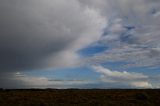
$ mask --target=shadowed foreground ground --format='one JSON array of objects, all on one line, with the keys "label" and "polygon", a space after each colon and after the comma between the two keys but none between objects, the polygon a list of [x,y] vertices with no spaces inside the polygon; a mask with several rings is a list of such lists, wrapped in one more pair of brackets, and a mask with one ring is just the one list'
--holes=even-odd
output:
[{"label": "shadowed foreground ground", "polygon": [[160,90],[117,90],[119,89],[111,90],[93,89],[87,90],[77,89],[58,90],[54,89],[40,90],[36,89],[24,90],[2,90],[4,89],[0,90],[0,106],[160,106]]}]

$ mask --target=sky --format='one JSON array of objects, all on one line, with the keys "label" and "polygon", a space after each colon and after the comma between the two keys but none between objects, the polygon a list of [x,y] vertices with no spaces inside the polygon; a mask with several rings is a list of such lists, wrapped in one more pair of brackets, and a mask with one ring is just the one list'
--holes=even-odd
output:
[{"label": "sky", "polygon": [[68,0],[0,0],[0,88],[7,88],[11,89],[16,88],[57,88],[61,89],[66,88],[100,88],[104,89],[117,88],[160,88],[160,40],[160,0]]}]

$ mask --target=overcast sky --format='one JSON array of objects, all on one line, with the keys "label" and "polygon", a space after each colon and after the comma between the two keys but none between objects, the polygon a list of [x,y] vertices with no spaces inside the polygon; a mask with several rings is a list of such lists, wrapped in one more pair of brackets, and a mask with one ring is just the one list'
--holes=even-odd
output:
[{"label": "overcast sky", "polygon": [[0,3],[0,87],[3,88],[160,88],[160,83],[157,81],[160,80],[160,4],[160,0],[68,0],[1,0]]}]

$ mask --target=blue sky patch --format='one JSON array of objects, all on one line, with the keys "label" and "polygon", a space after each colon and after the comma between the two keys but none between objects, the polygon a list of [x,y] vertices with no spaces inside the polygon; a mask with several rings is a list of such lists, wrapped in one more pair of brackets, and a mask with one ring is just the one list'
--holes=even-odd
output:
[{"label": "blue sky patch", "polygon": [[90,81],[98,80],[100,75],[100,74],[97,73],[92,70],[94,69],[87,67],[77,67],[75,68],[56,69],[42,70],[38,70],[37,72],[37,70],[26,72],[25,73],[26,75],[38,77],[46,77],[51,80],[92,80]]},{"label": "blue sky patch", "polygon": [[103,52],[108,49],[107,48],[107,47],[103,45],[99,44],[96,44],[89,46],[78,51],[78,52],[82,57],[86,57],[93,56],[95,54]]}]

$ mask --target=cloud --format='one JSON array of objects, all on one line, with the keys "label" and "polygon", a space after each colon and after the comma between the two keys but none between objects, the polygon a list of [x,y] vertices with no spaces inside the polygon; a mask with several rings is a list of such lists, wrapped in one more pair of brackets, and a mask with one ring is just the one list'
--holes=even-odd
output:
[{"label": "cloud", "polygon": [[[0,71],[1,85],[9,86],[11,83],[16,82],[15,86],[21,84],[23,81],[12,79],[11,74],[18,71],[20,72],[27,70],[50,68],[59,68],[76,67],[82,65],[100,65],[106,62],[119,62],[126,63],[121,67],[126,68],[144,67],[153,68],[159,67],[160,61],[160,44],[159,42],[160,38],[159,33],[160,25],[159,27],[160,17],[160,1],[156,0],[119,0],[121,1],[113,0],[71,0],[68,2],[65,0],[26,0],[1,0],[0,4]],[[96,53],[85,59],[76,52],[95,42],[103,46],[106,50]],[[130,76],[135,74],[140,77],[139,73],[120,72],[111,71],[112,75],[117,75],[117,73],[123,78],[119,80],[126,80]],[[125,82],[133,86],[147,86],[148,84],[145,79],[141,81],[138,77],[138,81]],[[43,78],[33,78],[29,78],[36,81],[45,81],[48,83],[47,79]],[[116,82],[117,76],[112,76],[112,81]],[[19,73],[19,78],[22,77]],[[105,81],[109,79],[104,78]],[[136,78],[132,79],[136,81]],[[30,80],[26,78],[25,80]]]},{"label": "cloud", "polygon": [[116,48],[109,50],[106,51],[100,54],[95,55],[95,56],[89,58],[87,61],[89,61],[89,63],[94,64],[100,64],[106,62],[124,62],[124,65],[121,66],[121,68],[128,68],[143,67],[152,68],[160,66],[158,65],[160,61],[159,60],[159,48],[149,48],[137,47],[136,45],[134,46],[123,45],[122,47]]},{"label": "cloud", "polygon": [[[101,76],[101,80],[107,84],[107,83],[110,84],[110,83],[113,84],[121,85],[125,85],[129,87],[138,88],[151,88],[152,86],[148,81],[149,77],[148,79],[148,76],[145,75],[140,73],[130,72],[122,71],[124,72],[116,71],[112,71],[108,69],[101,66],[93,66],[93,68],[97,73],[101,73],[102,74]],[[117,88],[119,87],[118,85]]]},{"label": "cloud", "polygon": [[13,0],[1,0],[0,3],[0,15],[1,13],[0,22],[0,70],[10,71],[42,68],[55,67],[66,67],[73,66],[79,63],[79,58],[76,52],[78,50],[95,41],[100,37],[102,29],[105,25],[105,20],[95,9],[87,7],[84,8],[81,3],[76,0],[71,0],[69,3],[64,0],[53,0],[55,1],[47,0],[17,0],[11,1]]},{"label": "cloud", "polygon": [[21,72],[17,72],[7,75],[8,74],[3,75],[5,74],[2,75],[5,76],[0,78],[1,79],[0,83],[1,83],[0,87],[3,88],[13,88],[11,89],[18,88],[58,88],[58,89],[79,87],[79,88],[84,85],[92,84],[96,83],[95,82],[88,80],[81,80],[75,79],[67,80],[55,79],[53,78],[51,79],[44,76],[35,76],[24,74]]},{"label": "cloud", "polygon": [[[108,24],[104,30],[104,34],[99,41],[102,45],[107,47],[106,51],[96,54],[92,57],[88,58],[87,62],[93,64],[99,64],[107,62],[121,62],[125,63],[124,68],[145,67],[159,67],[160,61],[159,51],[160,45],[159,41],[160,39],[159,32],[160,27],[158,22],[160,21],[160,16],[158,15],[160,11],[159,5],[160,3],[158,0],[153,1],[147,0],[136,0],[132,1],[128,0],[123,0],[119,1],[115,0],[100,0],[100,2],[103,1],[105,6],[98,6],[97,8],[100,8],[101,11],[107,19]],[[92,5],[92,7],[96,7],[93,5],[96,5],[95,0],[90,4],[87,5]],[[104,7],[110,8],[104,14]],[[100,3],[96,4],[98,5],[102,4]],[[110,6],[108,5],[106,4],[110,4]]]},{"label": "cloud", "polygon": [[[73,86],[79,87],[86,84],[91,84],[95,82],[84,80],[76,80],[78,79],[72,80],[68,80],[50,79],[46,77],[42,77],[38,76],[40,77],[26,75],[19,72],[16,73],[12,75],[12,80],[19,83],[18,87],[19,85],[21,89],[22,85],[25,88],[61,88],[59,89],[64,88],[66,88],[71,87],[69,88],[75,87]],[[14,88],[16,87],[11,87]]]}]

